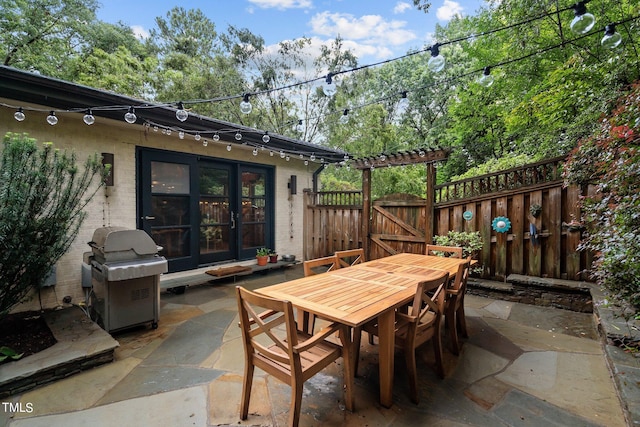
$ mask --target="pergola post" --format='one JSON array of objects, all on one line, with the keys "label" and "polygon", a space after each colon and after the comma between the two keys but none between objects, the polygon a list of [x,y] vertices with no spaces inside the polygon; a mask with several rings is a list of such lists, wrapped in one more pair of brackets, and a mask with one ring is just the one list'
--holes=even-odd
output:
[{"label": "pergola post", "polygon": [[435,219],[434,217],[435,211],[435,194],[436,172],[435,163],[426,163],[426,198],[425,211],[426,215],[425,222],[425,244],[431,244],[433,240]]},{"label": "pergola post", "polygon": [[371,201],[371,170],[368,168],[362,170],[362,187],[363,201],[362,203],[363,209],[361,217],[361,224],[363,247],[366,259],[369,260],[370,256],[369,252],[370,248],[370,242],[369,238],[370,234],[370,223]]}]

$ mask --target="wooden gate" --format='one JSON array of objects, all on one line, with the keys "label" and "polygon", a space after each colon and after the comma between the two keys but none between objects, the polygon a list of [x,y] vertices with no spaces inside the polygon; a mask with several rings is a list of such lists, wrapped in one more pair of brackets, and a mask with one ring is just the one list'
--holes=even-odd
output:
[{"label": "wooden gate", "polygon": [[373,202],[372,207],[370,231],[370,238],[369,259],[375,259],[401,252],[424,253],[425,235],[424,231],[426,226],[427,217],[426,212],[426,201],[416,196],[405,194],[395,194],[386,196]]}]

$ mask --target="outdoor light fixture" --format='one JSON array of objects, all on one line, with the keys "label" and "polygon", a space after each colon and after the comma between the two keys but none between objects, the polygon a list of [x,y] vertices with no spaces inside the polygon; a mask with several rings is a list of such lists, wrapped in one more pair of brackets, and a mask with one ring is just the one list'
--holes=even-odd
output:
[{"label": "outdoor light fixture", "polygon": [[334,95],[337,91],[337,87],[336,86],[333,82],[333,78],[334,74],[330,72],[326,76],[326,78],[323,87],[323,91],[325,95],[330,97]]},{"label": "outdoor light fixture", "polygon": [[208,141],[205,139],[202,140],[202,145],[205,147],[209,146],[208,145]]},{"label": "outdoor light fixture", "polygon": [[280,158],[285,158],[285,154],[281,149],[280,154]]},{"label": "outdoor light fixture", "polygon": [[178,135],[180,140],[184,139],[185,135],[186,134],[182,131],[179,131]]},{"label": "outdoor light fixture", "polygon": [[252,152],[253,156],[257,156],[258,154],[258,149],[256,148],[254,148]]},{"label": "outdoor light fixture", "polygon": [[218,133],[216,132],[213,136],[213,138],[212,136],[213,141],[218,142],[220,139],[220,137]]},{"label": "outdoor light fixture", "polygon": [[226,148],[228,152],[229,151],[230,152],[232,148],[231,145],[232,144],[228,144]]},{"label": "outdoor light fixture", "polygon": [[316,157],[314,153],[312,153],[310,157],[311,162],[312,161],[315,161],[316,159]]},{"label": "outdoor light fixture", "polygon": [[443,56],[439,54],[439,49],[440,45],[435,43],[430,49],[431,53],[431,57],[428,62],[427,67],[433,72],[438,72],[442,71],[445,65],[445,60]]},{"label": "outdoor light fixture", "polygon": [[53,126],[57,124],[58,123],[58,119],[56,116],[54,111],[52,110],[49,115],[48,115],[46,120],[49,124]]},{"label": "outdoor light fixture", "polygon": [[242,140],[242,135],[239,130],[237,133],[236,131],[235,137],[234,135],[235,140],[239,141]]},{"label": "outdoor light fixture", "polygon": [[194,138],[196,141],[200,141],[201,137],[199,133],[196,133],[194,137]]},{"label": "outdoor light fixture", "polygon": [[178,104],[178,108],[176,112],[176,118],[181,122],[183,122],[187,120],[189,113],[185,110],[184,109],[183,102],[179,102]]},{"label": "outdoor light fixture", "polygon": [[485,67],[482,76],[478,79],[478,83],[485,87],[489,87],[493,84],[494,80],[493,76],[491,76],[490,71],[490,67]]},{"label": "outdoor light fixture", "polygon": [[124,118],[126,122],[132,124],[136,122],[137,118],[136,114],[135,116],[135,111],[133,107],[134,106],[130,106],[128,111],[129,112],[125,113]]},{"label": "outdoor light fixture", "polygon": [[605,27],[605,34],[601,41],[601,45],[605,48],[612,49],[616,47],[621,43],[622,39],[621,35],[615,30],[615,24],[610,24]]},{"label": "outdoor light fixture", "polygon": [[585,4],[581,1],[572,6],[573,7],[575,16],[571,22],[570,25],[571,30],[578,34],[585,34],[590,31],[593,27],[595,23],[595,18],[592,14],[587,12]]},{"label": "outdoor light fixture", "polygon": [[344,109],[343,113],[339,120],[340,123],[342,124],[346,124],[349,122],[349,118],[348,113],[349,115],[349,111],[348,109]]},{"label": "outdoor light fixture", "polygon": [[21,106],[14,114],[15,121],[16,120],[20,122],[24,121],[26,117],[23,111],[23,109]]},{"label": "outdoor light fixture", "polygon": [[243,114],[247,114],[251,113],[252,109],[252,106],[249,100],[249,94],[245,93],[243,96],[243,100],[240,104],[240,110]]},{"label": "outdoor light fixture", "polygon": [[268,133],[268,132],[265,131],[264,135],[262,137],[262,141],[265,143],[269,143],[270,141],[270,137]]},{"label": "outdoor light fixture", "polygon": [[92,113],[92,111],[90,108],[83,117],[84,124],[91,125],[95,123],[95,118]]}]

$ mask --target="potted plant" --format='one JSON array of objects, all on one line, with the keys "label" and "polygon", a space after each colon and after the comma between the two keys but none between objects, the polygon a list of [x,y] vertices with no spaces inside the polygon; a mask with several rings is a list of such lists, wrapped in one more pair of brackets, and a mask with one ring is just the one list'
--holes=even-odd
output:
[{"label": "potted plant", "polygon": [[276,251],[274,250],[270,250],[268,255],[269,257],[269,263],[277,263],[278,259],[278,255]]},{"label": "potted plant", "polygon": [[270,252],[268,248],[262,247],[264,248],[258,248],[256,251],[256,256],[258,266],[262,266],[266,265],[269,259],[269,252]]}]

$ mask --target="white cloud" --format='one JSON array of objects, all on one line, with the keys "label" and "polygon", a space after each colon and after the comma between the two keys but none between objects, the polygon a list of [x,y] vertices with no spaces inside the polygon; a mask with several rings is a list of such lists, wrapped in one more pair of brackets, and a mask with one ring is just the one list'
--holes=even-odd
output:
[{"label": "white cloud", "polygon": [[443,21],[447,21],[451,20],[454,16],[458,15],[461,16],[464,9],[458,2],[450,0],[444,0],[444,4],[436,10],[436,15],[438,19]]},{"label": "white cloud", "polygon": [[404,2],[398,2],[394,8],[393,11],[394,14],[401,14],[405,12],[406,10],[411,9],[412,6],[408,3]]},{"label": "white cloud", "polygon": [[295,8],[308,8],[312,7],[312,0],[249,0],[249,2],[261,8],[267,9],[268,8],[275,8],[283,10]]},{"label": "white cloud", "polygon": [[350,14],[323,12],[312,17],[310,24],[315,34],[334,38],[339,35],[346,41],[353,40],[357,40],[367,44],[379,45],[383,47],[391,45],[401,45],[416,38],[416,36],[414,32],[405,28],[407,22],[396,20],[388,21],[378,15],[365,15],[357,18]]},{"label": "white cloud", "polygon": [[149,32],[141,26],[137,25],[133,25],[130,27],[134,35],[139,39],[143,40],[148,38],[149,36]]}]

